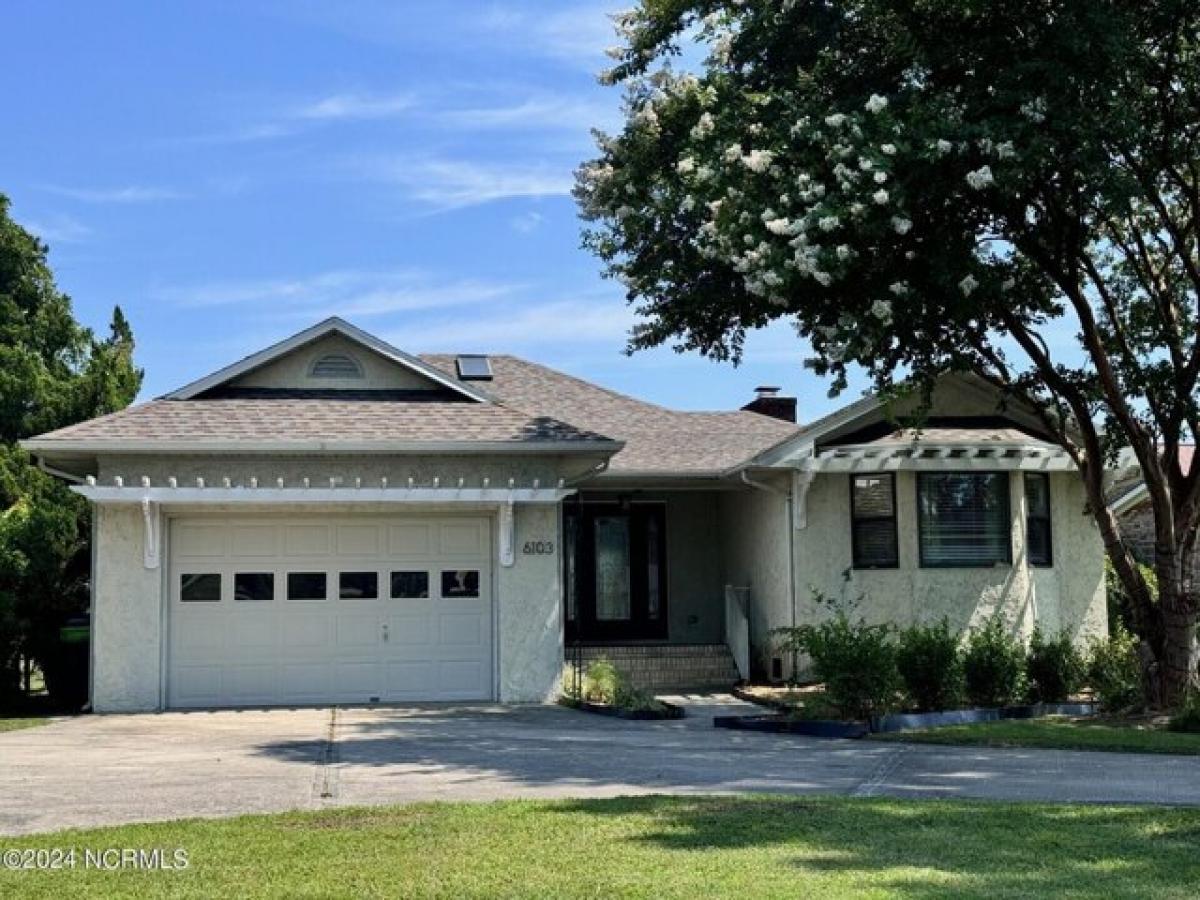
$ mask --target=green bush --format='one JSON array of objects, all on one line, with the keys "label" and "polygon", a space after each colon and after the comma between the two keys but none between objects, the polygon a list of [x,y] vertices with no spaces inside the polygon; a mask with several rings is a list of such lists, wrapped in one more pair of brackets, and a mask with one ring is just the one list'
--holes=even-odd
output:
[{"label": "green bush", "polygon": [[1188,695],[1183,705],[1176,714],[1171,717],[1168,724],[1168,730],[1176,732],[1200,733],[1200,692],[1193,690]]},{"label": "green bush", "polygon": [[1139,656],[1137,638],[1118,623],[1113,629],[1108,640],[1095,641],[1091,646],[1088,673],[1088,680],[1101,706],[1108,712],[1120,712],[1142,705],[1144,700],[1141,660]]},{"label": "green bush", "polygon": [[1022,693],[1025,664],[1025,650],[1021,643],[1010,635],[1003,619],[997,614],[980,628],[972,629],[968,634],[963,661],[967,698],[975,705],[987,707],[1005,706],[1014,702]]},{"label": "green bush", "polygon": [[834,616],[820,624],[778,629],[783,650],[806,653],[811,660],[814,674],[824,685],[829,702],[844,716],[858,720],[887,711],[895,706],[901,683],[896,664],[895,647],[891,640],[892,630],[889,625],[869,625],[862,619],[851,620],[846,609],[828,600],[818,592],[814,592],[814,602],[834,607]]},{"label": "green bush", "polygon": [[583,699],[590,702],[621,706],[624,699],[631,693],[632,689],[627,676],[606,658],[602,657],[588,664],[583,681]]},{"label": "green bush", "polygon": [[[1117,575],[1110,558],[1105,556],[1105,576],[1108,619],[1110,631],[1114,631],[1119,626],[1131,632],[1133,628],[1132,603],[1123,583]],[[1136,563],[1150,589],[1152,597],[1156,599],[1158,594],[1157,576],[1152,567],[1143,563]]]},{"label": "green bush", "polygon": [[1067,634],[1063,631],[1056,638],[1047,638],[1039,627],[1035,627],[1030,643],[1026,667],[1029,697],[1033,702],[1052,703],[1065,701],[1080,690],[1086,677],[1087,668],[1086,661]]},{"label": "green bush", "polygon": [[897,667],[906,692],[915,706],[922,711],[951,709],[960,704],[964,691],[964,675],[958,635],[952,631],[946,619],[931,625],[914,625],[899,632],[896,653]]}]

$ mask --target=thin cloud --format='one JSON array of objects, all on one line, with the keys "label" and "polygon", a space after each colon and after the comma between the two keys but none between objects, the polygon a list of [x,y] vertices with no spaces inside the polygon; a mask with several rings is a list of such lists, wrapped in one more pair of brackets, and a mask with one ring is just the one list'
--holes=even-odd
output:
[{"label": "thin cloud", "polygon": [[533,12],[526,7],[495,6],[480,19],[480,25],[486,29],[502,35],[505,40],[518,43],[532,50],[557,59],[570,62],[590,71],[596,69],[598,61],[604,59],[604,50],[616,41],[611,15],[620,8],[619,4],[588,1],[583,3],[568,4],[554,12],[539,11]]},{"label": "thin cloud", "polygon": [[524,234],[528,234],[539,228],[545,220],[545,216],[537,211],[530,211],[530,212],[514,217],[510,222],[512,228],[519,233]]},{"label": "thin cloud", "polygon": [[613,128],[619,121],[618,113],[613,104],[567,96],[534,95],[516,103],[497,105],[482,105],[446,110],[437,117],[443,123],[462,130],[517,129],[535,128],[542,129],[587,131],[592,128]]},{"label": "thin cloud", "polygon": [[618,298],[597,296],[593,299],[559,300],[490,307],[485,313],[470,318],[421,323],[419,327],[384,338],[394,343],[412,344],[417,337],[424,351],[453,350],[477,350],[481,352],[521,351],[544,346],[559,349],[567,345],[605,345],[622,348],[636,315]]},{"label": "thin cloud", "polygon": [[136,185],[108,188],[85,188],[56,185],[43,185],[42,189],[52,194],[85,203],[100,204],[136,204],[183,198],[183,194],[174,190],[160,187]]},{"label": "thin cloud", "polygon": [[79,243],[89,238],[93,233],[91,228],[76,218],[66,215],[54,215],[47,219],[39,220],[22,220],[21,225],[28,231],[32,233],[47,243]]},{"label": "thin cloud", "polygon": [[200,308],[238,306],[274,319],[318,319],[332,315],[370,317],[400,312],[426,311],[474,304],[507,296],[522,287],[518,284],[472,279],[439,280],[429,274],[415,270],[402,269],[393,271],[337,270],[296,278],[256,279],[217,282],[159,289],[154,293],[156,298],[181,308]]},{"label": "thin cloud", "polygon": [[416,104],[416,98],[411,92],[391,95],[335,94],[297,108],[291,115],[295,118],[316,121],[353,120],[363,120],[387,118],[409,112]]},{"label": "thin cloud", "polygon": [[568,195],[573,184],[569,167],[533,166],[440,159],[417,160],[393,159],[385,160],[360,161],[352,164],[362,177],[396,185],[410,198],[441,210],[452,210],[516,198],[541,198]]}]

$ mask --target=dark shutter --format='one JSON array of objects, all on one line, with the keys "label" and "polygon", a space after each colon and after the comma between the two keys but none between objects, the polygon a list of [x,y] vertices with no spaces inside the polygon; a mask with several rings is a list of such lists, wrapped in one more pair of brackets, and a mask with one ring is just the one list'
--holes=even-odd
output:
[{"label": "dark shutter", "polygon": [[894,479],[893,474],[875,474],[871,475],[851,476],[852,546],[853,564],[855,568],[893,568],[898,566],[898,550]]}]

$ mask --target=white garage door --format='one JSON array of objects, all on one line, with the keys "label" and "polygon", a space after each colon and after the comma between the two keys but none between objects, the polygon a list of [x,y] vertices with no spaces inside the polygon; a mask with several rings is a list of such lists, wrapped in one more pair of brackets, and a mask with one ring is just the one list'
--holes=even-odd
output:
[{"label": "white garage door", "polygon": [[171,523],[168,704],[173,707],[487,699],[492,696],[492,621],[489,520],[463,517],[377,517],[365,515],[273,518],[239,516],[180,518]]}]

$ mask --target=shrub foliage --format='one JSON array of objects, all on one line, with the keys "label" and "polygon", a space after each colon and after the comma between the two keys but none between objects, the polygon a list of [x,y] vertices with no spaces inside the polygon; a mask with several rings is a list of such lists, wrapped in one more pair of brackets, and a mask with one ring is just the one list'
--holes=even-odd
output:
[{"label": "shrub foliage", "polygon": [[1028,697],[1035,702],[1052,703],[1065,701],[1082,688],[1087,672],[1087,662],[1065,631],[1052,638],[1047,638],[1038,626],[1032,634],[1027,660]]},{"label": "shrub foliage", "polygon": [[1010,705],[1022,694],[1025,664],[1025,649],[1019,641],[1010,635],[1005,621],[998,615],[988,620],[984,625],[969,632],[963,660],[967,697],[973,704],[989,707]]},{"label": "shrub foliage", "polygon": [[951,630],[949,622],[944,619],[936,624],[911,626],[899,632],[896,652],[897,666],[906,693],[916,708],[921,711],[931,711],[955,708],[961,701],[964,690],[964,676],[959,635]]}]

